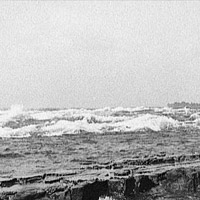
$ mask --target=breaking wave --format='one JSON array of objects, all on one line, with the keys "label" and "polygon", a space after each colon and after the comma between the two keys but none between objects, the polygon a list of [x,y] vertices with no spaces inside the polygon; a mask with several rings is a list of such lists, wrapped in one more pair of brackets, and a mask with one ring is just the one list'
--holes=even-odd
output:
[{"label": "breaking wave", "polygon": [[22,105],[16,105],[7,110],[0,111],[0,137],[28,137],[36,135],[43,136],[57,136],[65,134],[78,134],[89,133],[102,134],[120,132],[120,133],[142,131],[156,131],[154,132],[178,129],[180,127],[186,127],[200,128],[200,121],[199,112],[190,110],[180,109],[175,110],[166,107],[162,108],[149,108],[145,107],[129,108],[124,108],[120,107],[116,108],[110,108],[108,107],[100,109],[54,109],[32,110],[24,110]]},{"label": "breaking wave", "polygon": [[173,119],[162,116],[157,116],[146,114],[146,115],[122,121],[117,122],[114,120],[109,123],[104,122],[98,123],[92,123],[90,122],[88,123],[87,119],[79,120],[73,122],[65,120],[61,120],[54,124],[52,124],[42,128],[43,133],[44,132],[48,134],[47,135],[51,134],[52,135],[73,134],[79,133],[81,132],[96,133],[117,132],[130,132],[146,130],[158,131],[171,128],[178,126],[178,123],[174,120]]},{"label": "breaking wave", "polygon": [[1,125],[2,123],[7,121],[15,117],[16,116],[23,114],[23,106],[21,105],[12,105],[10,109],[9,110],[1,111],[0,112],[0,121]]}]

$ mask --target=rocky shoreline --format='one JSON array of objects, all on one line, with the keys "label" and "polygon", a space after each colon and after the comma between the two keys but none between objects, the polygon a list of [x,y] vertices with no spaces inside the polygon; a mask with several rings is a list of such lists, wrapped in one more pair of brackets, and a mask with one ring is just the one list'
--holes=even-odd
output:
[{"label": "rocky shoreline", "polygon": [[3,200],[51,200],[55,199],[62,200],[97,200],[101,197],[109,196],[117,200],[145,199],[149,200],[158,199],[158,200],[165,199],[199,199],[200,193],[200,155],[194,155],[177,156],[173,156],[169,157],[165,155],[158,155],[151,158],[127,160],[122,162],[110,163],[101,163],[94,165],[92,169],[90,166],[83,168],[78,172],[68,171],[65,173],[49,173],[38,175],[23,177],[18,177],[10,179],[0,179],[0,199]]},{"label": "rocky shoreline", "polygon": [[161,132],[157,133],[153,132],[137,133],[96,135],[92,134],[73,135],[58,137],[40,137],[16,139],[0,139],[0,200],[81,200],[101,200],[108,196],[113,200],[172,200],[199,199],[200,195],[200,136],[198,131],[181,130],[176,132]]}]

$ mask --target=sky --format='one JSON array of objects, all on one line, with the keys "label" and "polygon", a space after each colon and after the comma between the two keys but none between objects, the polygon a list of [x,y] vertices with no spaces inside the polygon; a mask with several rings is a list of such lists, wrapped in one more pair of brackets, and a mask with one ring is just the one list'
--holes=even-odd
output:
[{"label": "sky", "polygon": [[63,107],[67,108],[76,107],[92,108],[105,107],[163,106],[176,101],[200,102],[200,1],[107,1],[0,1],[0,108],[9,107],[14,104],[22,104],[27,108],[58,107]]}]

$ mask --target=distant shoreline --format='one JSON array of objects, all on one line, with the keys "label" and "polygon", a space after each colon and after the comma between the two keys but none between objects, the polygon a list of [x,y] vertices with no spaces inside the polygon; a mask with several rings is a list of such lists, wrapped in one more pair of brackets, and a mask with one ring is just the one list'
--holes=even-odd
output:
[{"label": "distant shoreline", "polygon": [[175,109],[181,108],[185,108],[186,106],[186,108],[195,109],[200,109],[200,103],[195,103],[181,102],[177,102],[173,103],[170,103],[172,104],[168,103],[167,106]]}]

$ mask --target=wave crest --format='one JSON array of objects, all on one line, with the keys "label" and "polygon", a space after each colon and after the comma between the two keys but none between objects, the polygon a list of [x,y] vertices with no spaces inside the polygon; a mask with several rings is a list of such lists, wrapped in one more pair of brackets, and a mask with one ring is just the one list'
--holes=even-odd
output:
[{"label": "wave crest", "polygon": [[172,128],[178,127],[178,122],[174,119],[163,116],[159,116],[155,115],[145,114],[145,115],[122,121],[118,122],[106,123],[88,123],[88,121],[87,120],[83,120],[75,121],[74,122],[65,120],[61,120],[57,122],[46,126],[42,128],[42,130],[45,134],[46,135],[55,135],[70,134],[74,134],[82,132],[99,133],[123,132],[131,132],[147,130],[158,131],[164,130]]},{"label": "wave crest", "polygon": [[199,115],[198,111],[186,115],[185,111],[166,108],[148,108],[144,107],[132,108],[124,108],[120,107],[116,108],[90,109],[70,109],[48,110],[24,110],[23,106],[15,105],[10,110],[2,111],[0,113],[0,137],[24,137],[33,135],[50,136],[67,134],[94,133],[99,133],[128,132],[145,131],[149,130],[159,132],[157,131],[172,130],[182,126],[185,127],[200,128]]}]

